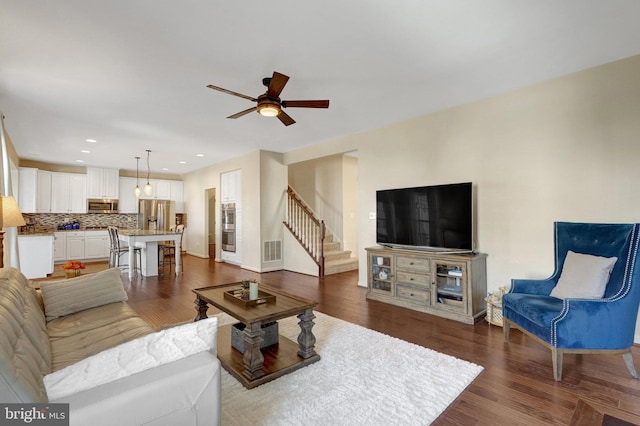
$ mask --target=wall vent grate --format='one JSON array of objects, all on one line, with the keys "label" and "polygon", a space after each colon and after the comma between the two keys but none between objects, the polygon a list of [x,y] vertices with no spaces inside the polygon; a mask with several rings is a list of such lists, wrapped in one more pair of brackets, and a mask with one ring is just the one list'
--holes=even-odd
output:
[{"label": "wall vent grate", "polygon": [[282,241],[278,240],[274,240],[272,241],[264,241],[263,248],[263,262],[269,262],[278,261],[282,260]]}]

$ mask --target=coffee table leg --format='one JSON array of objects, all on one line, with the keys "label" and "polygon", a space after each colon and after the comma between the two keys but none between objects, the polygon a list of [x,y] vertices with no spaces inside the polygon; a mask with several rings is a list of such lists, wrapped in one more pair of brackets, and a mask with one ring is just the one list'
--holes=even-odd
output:
[{"label": "coffee table leg", "polygon": [[264,362],[264,357],[260,349],[261,344],[263,341],[264,332],[261,327],[261,322],[256,322],[245,327],[243,337],[246,344],[246,349],[243,355],[243,362],[245,369],[243,373],[244,376],[251,380],[257,379],[265,375],[262,369]]},{"label": "coffee table leg", "polygon": [[198,312],[194,320],[194,322],[208,318],[207,314],[208,306],[207,302],[203,300],[198,296],[197,296],[195,301],[194,302],[196,305],[196,311]]},{"label": "coffee table leg", "polygon": [[298,337],[299,348],[298,355],[305,359],[316,355],[314,348],[316,342],[316,338],[312,331],[314,324],[313,319],[316,319],[312,309],[307,309],[305,312],[297,316],[300,319],[299,324],[301,331]]}]

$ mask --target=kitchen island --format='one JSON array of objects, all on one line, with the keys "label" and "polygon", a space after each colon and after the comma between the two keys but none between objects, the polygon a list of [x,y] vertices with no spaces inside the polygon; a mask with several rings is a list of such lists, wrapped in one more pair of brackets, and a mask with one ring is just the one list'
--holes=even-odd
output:
[{"label": "kitchen island", "polygon": [[[129,247],[140,247],[142,250],[142,259],[141,272],[143,276],[158,276],[158,243],[164,241],[174,241],[177,248],[179,246],[181,234],[175,232],[151,230],[137,230],[126,229],[117,231],[120,240],[126,242]],[[129,278],[134,279],[135,271],[130,265],[134,265],[134,250],[129,250],[128,255],[129,273]],[[181,256],[180,250],[176,248],[175,271],[176,275],[180,274],[181,268],[180,258]]]}]

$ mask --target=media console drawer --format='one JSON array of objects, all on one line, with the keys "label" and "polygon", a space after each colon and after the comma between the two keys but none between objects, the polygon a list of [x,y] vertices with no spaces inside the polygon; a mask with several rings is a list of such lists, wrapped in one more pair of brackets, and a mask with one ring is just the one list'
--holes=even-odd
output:
[{"label": "media console drawer", "polygon": [[423,305],[430,305],[430,292],[427,290],[401,284],[396,284],[396,297],[411,301],[412,302]]},{"label": "media console drawer", "polygon": [[396,268],[401,269],[409,270],[417,272],[428,273],[430,270],[430,262],[428,258],[421,258],[405,256],[396,256]]},{"label": "media console drawer", "polygon": [[399,282],[424,285],[426,286],[430,284],[430,275],[420,274],[408,272],[401,271],[397,270],[396,273],[396,281]]}]

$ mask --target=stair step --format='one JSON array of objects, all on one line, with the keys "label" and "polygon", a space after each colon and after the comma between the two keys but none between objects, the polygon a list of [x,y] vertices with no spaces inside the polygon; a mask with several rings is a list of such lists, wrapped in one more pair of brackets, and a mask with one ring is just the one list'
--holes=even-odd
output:
[{"label": "stair step", "polygon": [[328,261],[336,261],[345,259],[349,259],[351,256],[351,251],[349,250],[336,250],[327,252],[324,253],[325,259],[325,263]]},{"label": "stair step", "polygon": [[341,246],[339,242],[325,242],[324,245],[324,249],[325,253],[328,252],[335,251],[339,251],[341,247],[339,246]]},{"label": "stair step", "polygon": [[332,261],[325,261],[325,276],[359,269],[358,268],[358,258],[349,258],[347,259],[343,259]]}]

